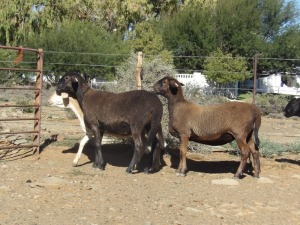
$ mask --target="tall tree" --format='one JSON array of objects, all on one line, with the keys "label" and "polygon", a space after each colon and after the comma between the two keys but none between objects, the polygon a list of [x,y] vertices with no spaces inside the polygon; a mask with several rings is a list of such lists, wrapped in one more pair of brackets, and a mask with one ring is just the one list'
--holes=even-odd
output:
[{"label": "tall tree", "polygon": [[[281,57],[289,50],[277,49],[278,41],[287,43],[290,38],[297,41],[297,37],[290,33],[298,33],[299,29],[294,22],[297,17],[297,9],[293,0],[287,2],[283,0],[262,0],[258,1],[240,0],[218,0],[210,5],[202,4],[196,4],[186,5],[174,15],[171,17],[162,18],[160,26],[164,44],[164,47],[173,52],[175,57],[174,61],[176,68],[180,69],[193,70],[203,69],[203,58],[200,56],[206,56],[220,48],[224,54],[230,53],[234,56],[252,57],[254,53],[259,53],[263,56],[268,57],[275,57],[274,53],[280,53]],[[298,50],[295,48],[289,48],[290,54],[295,55]],[[260,64],[260,69],[265,68],[271,70],[267,65]],[[292,26],[295,32],[287,32]],[[280,67],[279,63],[276,68]]]},{"label": "tall tree", "polygon": [[77,21],[65,21],[58,29],[46,31],[27,40],[27,45],[33,47],[44,49],[45,74],[58,76],[67,71],[78,71],[86,74],[91,78],[97,77],[110,80],[114,78],[115,68],[129,56],[129,47],[122,40],[120,36],[116,33],[110,33],[103,29],[99,29],[96,25],[90,22]]},{"label": "tall tree", "polygon": [[203,56],[207,55],[216,48],[215,44],[216,44],[214,33],[215,28],[212,20],[211,19],[211,10],[207,7],[200,5],[190,7],[186,7],[178,12],[175,16],[163,18],[159,27],[158,26],[163,38],[164,47],[168,50],[172,51],[174,55],[174,63],[178,69],[185,70],[198,69],[203,69]]},{"label": "tall tree", "polygon": [[213,15],[216,29],[215,35],[217,40],[218,49],[219,47],[223,52],[227,53],[231,53],[235,55],[251,56],[257,51],[261,43],[260,32],[260,13],[257,9],[257,1],[239,0],[240,1],[232,0],[219,0],[216,5],[215,12]]},{"label": "tall tree", "polygon": [[247,70],[247,61],[245,58],[241,57],[232,57],[232,54],[225,54],[219,49],[217,49],[217,50],[211,53],[209,57],[206,58],[204,63],[205,73],[204,73],[207,79],[207,80],[217,82],[215,83],[220,84],[231,83],[237,81],[241,81],[251,77],[252,76]]},{"label": "tall tree", "polygon": [[141,51],[146,58],[146,60],[152,60],[159,55],[165,63],[168,63],[173,64],[173,60],[172,53],[168,51],[163,48],[163,43],[162,39],[161,34],[155,32],[155,26],[153,23],[147,22],[139,22],[141,23],[137,24],[136,29],[132,32],[128,38],[129,39],[128,41],[131,45],[133,52],[137,52]]}]

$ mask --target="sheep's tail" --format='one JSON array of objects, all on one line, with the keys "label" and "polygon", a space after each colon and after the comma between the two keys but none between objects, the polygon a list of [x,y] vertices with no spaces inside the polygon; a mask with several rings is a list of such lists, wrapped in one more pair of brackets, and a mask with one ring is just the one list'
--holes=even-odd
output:
[{"label": "sheep's tail", "polygon": [[258,148],[260,144],[259,136],[258,138],[258,132],[261,125],[261,116],[259,111],[258,109],[255,116],[254,127],[254,131],[255,143]]}]

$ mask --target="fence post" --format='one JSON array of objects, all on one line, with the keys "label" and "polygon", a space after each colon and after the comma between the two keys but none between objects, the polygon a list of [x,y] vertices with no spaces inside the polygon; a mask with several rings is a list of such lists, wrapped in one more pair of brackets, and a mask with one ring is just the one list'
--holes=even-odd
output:
[{"label": "fence post", "polygon": [[140,73],[141,75],[142,58],[143,53],[142,52],[138,52],[138,58],[136,70],[136,86],[137,90],[141,90],[141,77]]},{"label": "fence post", "polygon": [[252,103],[255,104],[256,102],[256,95],[257,81],[256,83],[257,79],[257,68],[258,58],[258,54],[254,54],[253,59],[253,98]]},{"label": "fence post", "polygon": [[40,152],[40,140],[41,120],[41,113],[42,95],[42,91],[43,75],[43,71],[42,73],[43,67],[43,51],[42,49],[38,49],[38,53],[37,70],[38,70],[36,76],[36,88],[37,90],[35,92],[35,105],[36,105],[34,117],[35,118],[34,127],[34,131],[36,131],[36,133],[33,140],[33,144],[38,146],[39,147],[34,147],[33,152],[36,152],[34,153],[39,154]]}]

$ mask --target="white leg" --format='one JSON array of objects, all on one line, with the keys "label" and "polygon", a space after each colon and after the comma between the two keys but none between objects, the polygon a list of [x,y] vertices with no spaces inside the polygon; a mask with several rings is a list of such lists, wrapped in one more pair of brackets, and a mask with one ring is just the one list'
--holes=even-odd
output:
[{"label": "white leg", "polygon": [[80,142],[79,148],[75,158],[73,161],[73,166],[77,166],[78,164],[78,162],[80,158],[81,154],[86,143],[87,143],[89,139],[88,135],[85,135]]}]

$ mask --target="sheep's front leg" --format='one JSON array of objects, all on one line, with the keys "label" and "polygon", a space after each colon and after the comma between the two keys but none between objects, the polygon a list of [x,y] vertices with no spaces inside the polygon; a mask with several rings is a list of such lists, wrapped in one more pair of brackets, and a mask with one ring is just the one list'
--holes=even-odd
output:
[{"label": "sheep's front leg", "polygon": [[104,170],[105,166],[105,164],[102,156],[101,145],[103,134],[103,132],[100,132],[99,127],[94,125],[90,127],[92,128],[91,129],[95,138],[95,162],[93,163],[93,167],[96,168],[101,169],[99,170]]},{"label": "sheep's front leg", "polygon": [[186,158],[188,142],[189,142],[189,138],[188,135],[183,134],[181,135],[180,136],[181,143],[180,150],[180,162],[177,170],[176,171],[176,175],[179,176],[186,176],[187,170]]},{"label": "sheep's front leg", "polygon": [[80,142],[79,148],[77,152],[76,156],[73,161],[73,166],[77,166],[78,164],[78,162],[82,153],[83,149],[85,145],[88,141],[89,140],[89,136],[87,135],[85,135]]}]

